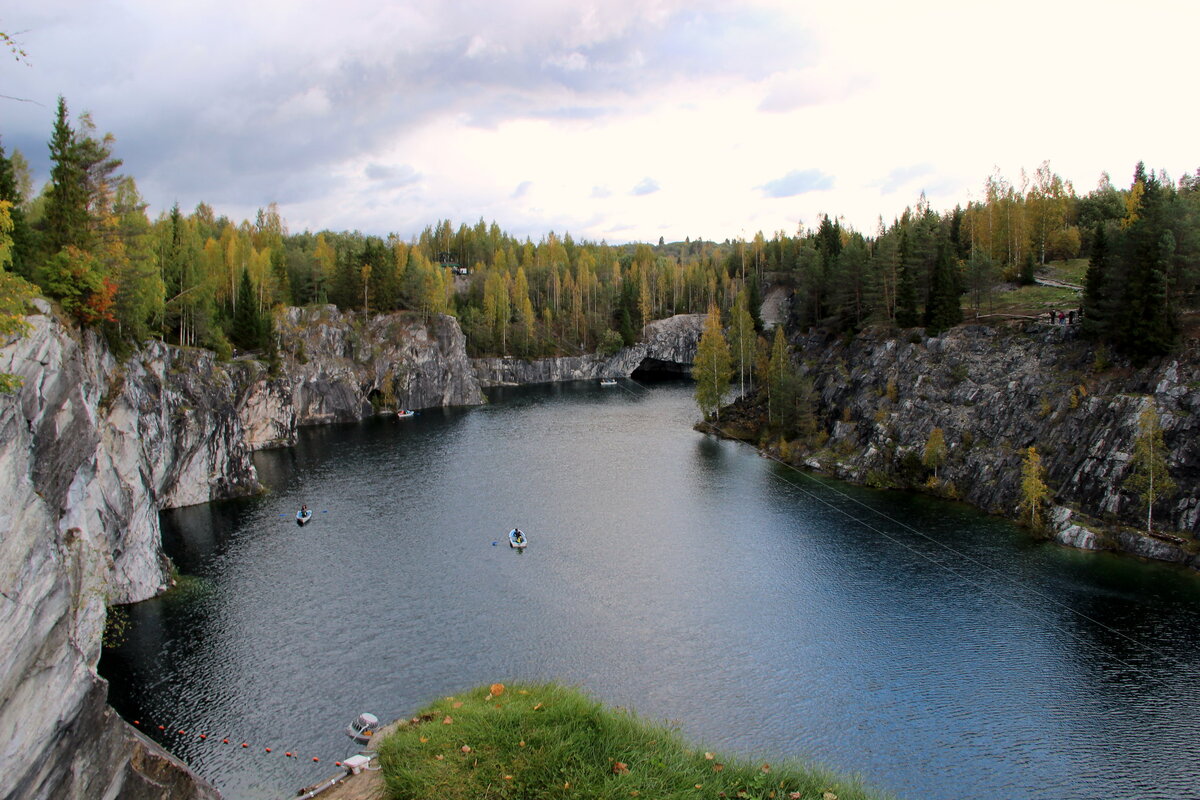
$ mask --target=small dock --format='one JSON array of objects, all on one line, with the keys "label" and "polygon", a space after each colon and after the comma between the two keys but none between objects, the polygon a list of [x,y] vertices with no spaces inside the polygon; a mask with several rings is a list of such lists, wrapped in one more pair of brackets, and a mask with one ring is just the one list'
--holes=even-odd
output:
[{"label": "small dock", "polygon": [[[377,757],[372,756],[366,767],[357,774],[351,774],[349,768],[342,768],[335,774],[315,784],[301,789],[293,796],[302,800],[317,798],[321,800],[386,800],[386,791],[383,777]],[[372,738],[371,747],[402,725],[408,724],[407,720],[399,720],[379,729]],[[374,752],[365,748],[363,752]]]}]

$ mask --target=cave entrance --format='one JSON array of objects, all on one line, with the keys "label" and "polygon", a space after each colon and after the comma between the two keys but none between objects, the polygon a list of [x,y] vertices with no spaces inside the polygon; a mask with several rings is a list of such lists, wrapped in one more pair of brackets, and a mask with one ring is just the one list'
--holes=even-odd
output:
[{"label": "cave entrance", "polygon": [[640,382],[657,382],[682,380],[691,378],[691,364],[683,364],[650,358],[645,358],[633,371],[630,377]]}]

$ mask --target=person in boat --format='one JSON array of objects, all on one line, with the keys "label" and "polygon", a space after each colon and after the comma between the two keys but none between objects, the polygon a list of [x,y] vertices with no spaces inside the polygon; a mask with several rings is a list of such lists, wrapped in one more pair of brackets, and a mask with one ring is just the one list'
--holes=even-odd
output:
[{"label": "person in boat", "polygon": [[523,534],[519,528],[514,528],[514,540],[518,543],[523,542]]},{"label": "person in boat", "polygon": [[306,516],[309,512],[307,506],[308,505],[302,504],[301,510],[300,511],[300,515],[302,516]]}]

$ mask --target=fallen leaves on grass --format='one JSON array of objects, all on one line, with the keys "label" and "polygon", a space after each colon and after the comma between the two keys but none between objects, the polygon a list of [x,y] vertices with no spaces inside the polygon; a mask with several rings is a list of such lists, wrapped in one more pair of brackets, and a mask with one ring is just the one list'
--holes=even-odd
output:
[{"label": "fallen leaves on grass", "polygon": [[627,764],[618,761],[613,764],[612,770],[614,774],[625,774],[629,773],[629,768]]}]

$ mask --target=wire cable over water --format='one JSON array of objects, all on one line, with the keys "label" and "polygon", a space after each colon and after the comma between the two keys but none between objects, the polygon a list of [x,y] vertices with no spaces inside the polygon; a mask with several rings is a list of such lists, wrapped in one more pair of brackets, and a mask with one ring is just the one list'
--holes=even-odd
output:
[{"label": "wire cable over water", "polygon": [[[801,476],[846,501],[871,513],[962,560],[976,566],[1032,595],[1124,640],[1145,652],[1170,663],[1178,669],[1196,671],[1175,658],[1120,631],[1044,593],[1020,583],[1005,573],[870,505],[763,449],[755,446],[756,452],[792,473]],[[954,576],[959,580],[1044,623],[1151,681],[1169,687],[1170,683],[1116,656],[1019,601],[971,577],[907,543],[803,486],[775,469],[769,473],[775,478],[842,516]],[[718,424],[709,423],[713,429],[728,439],[742,442]],[[617,385],[632,397],[642,396],[627,385],[627,381],[618,381]],[[643,385],[629,379],[645,394],[650,392]]]}]

